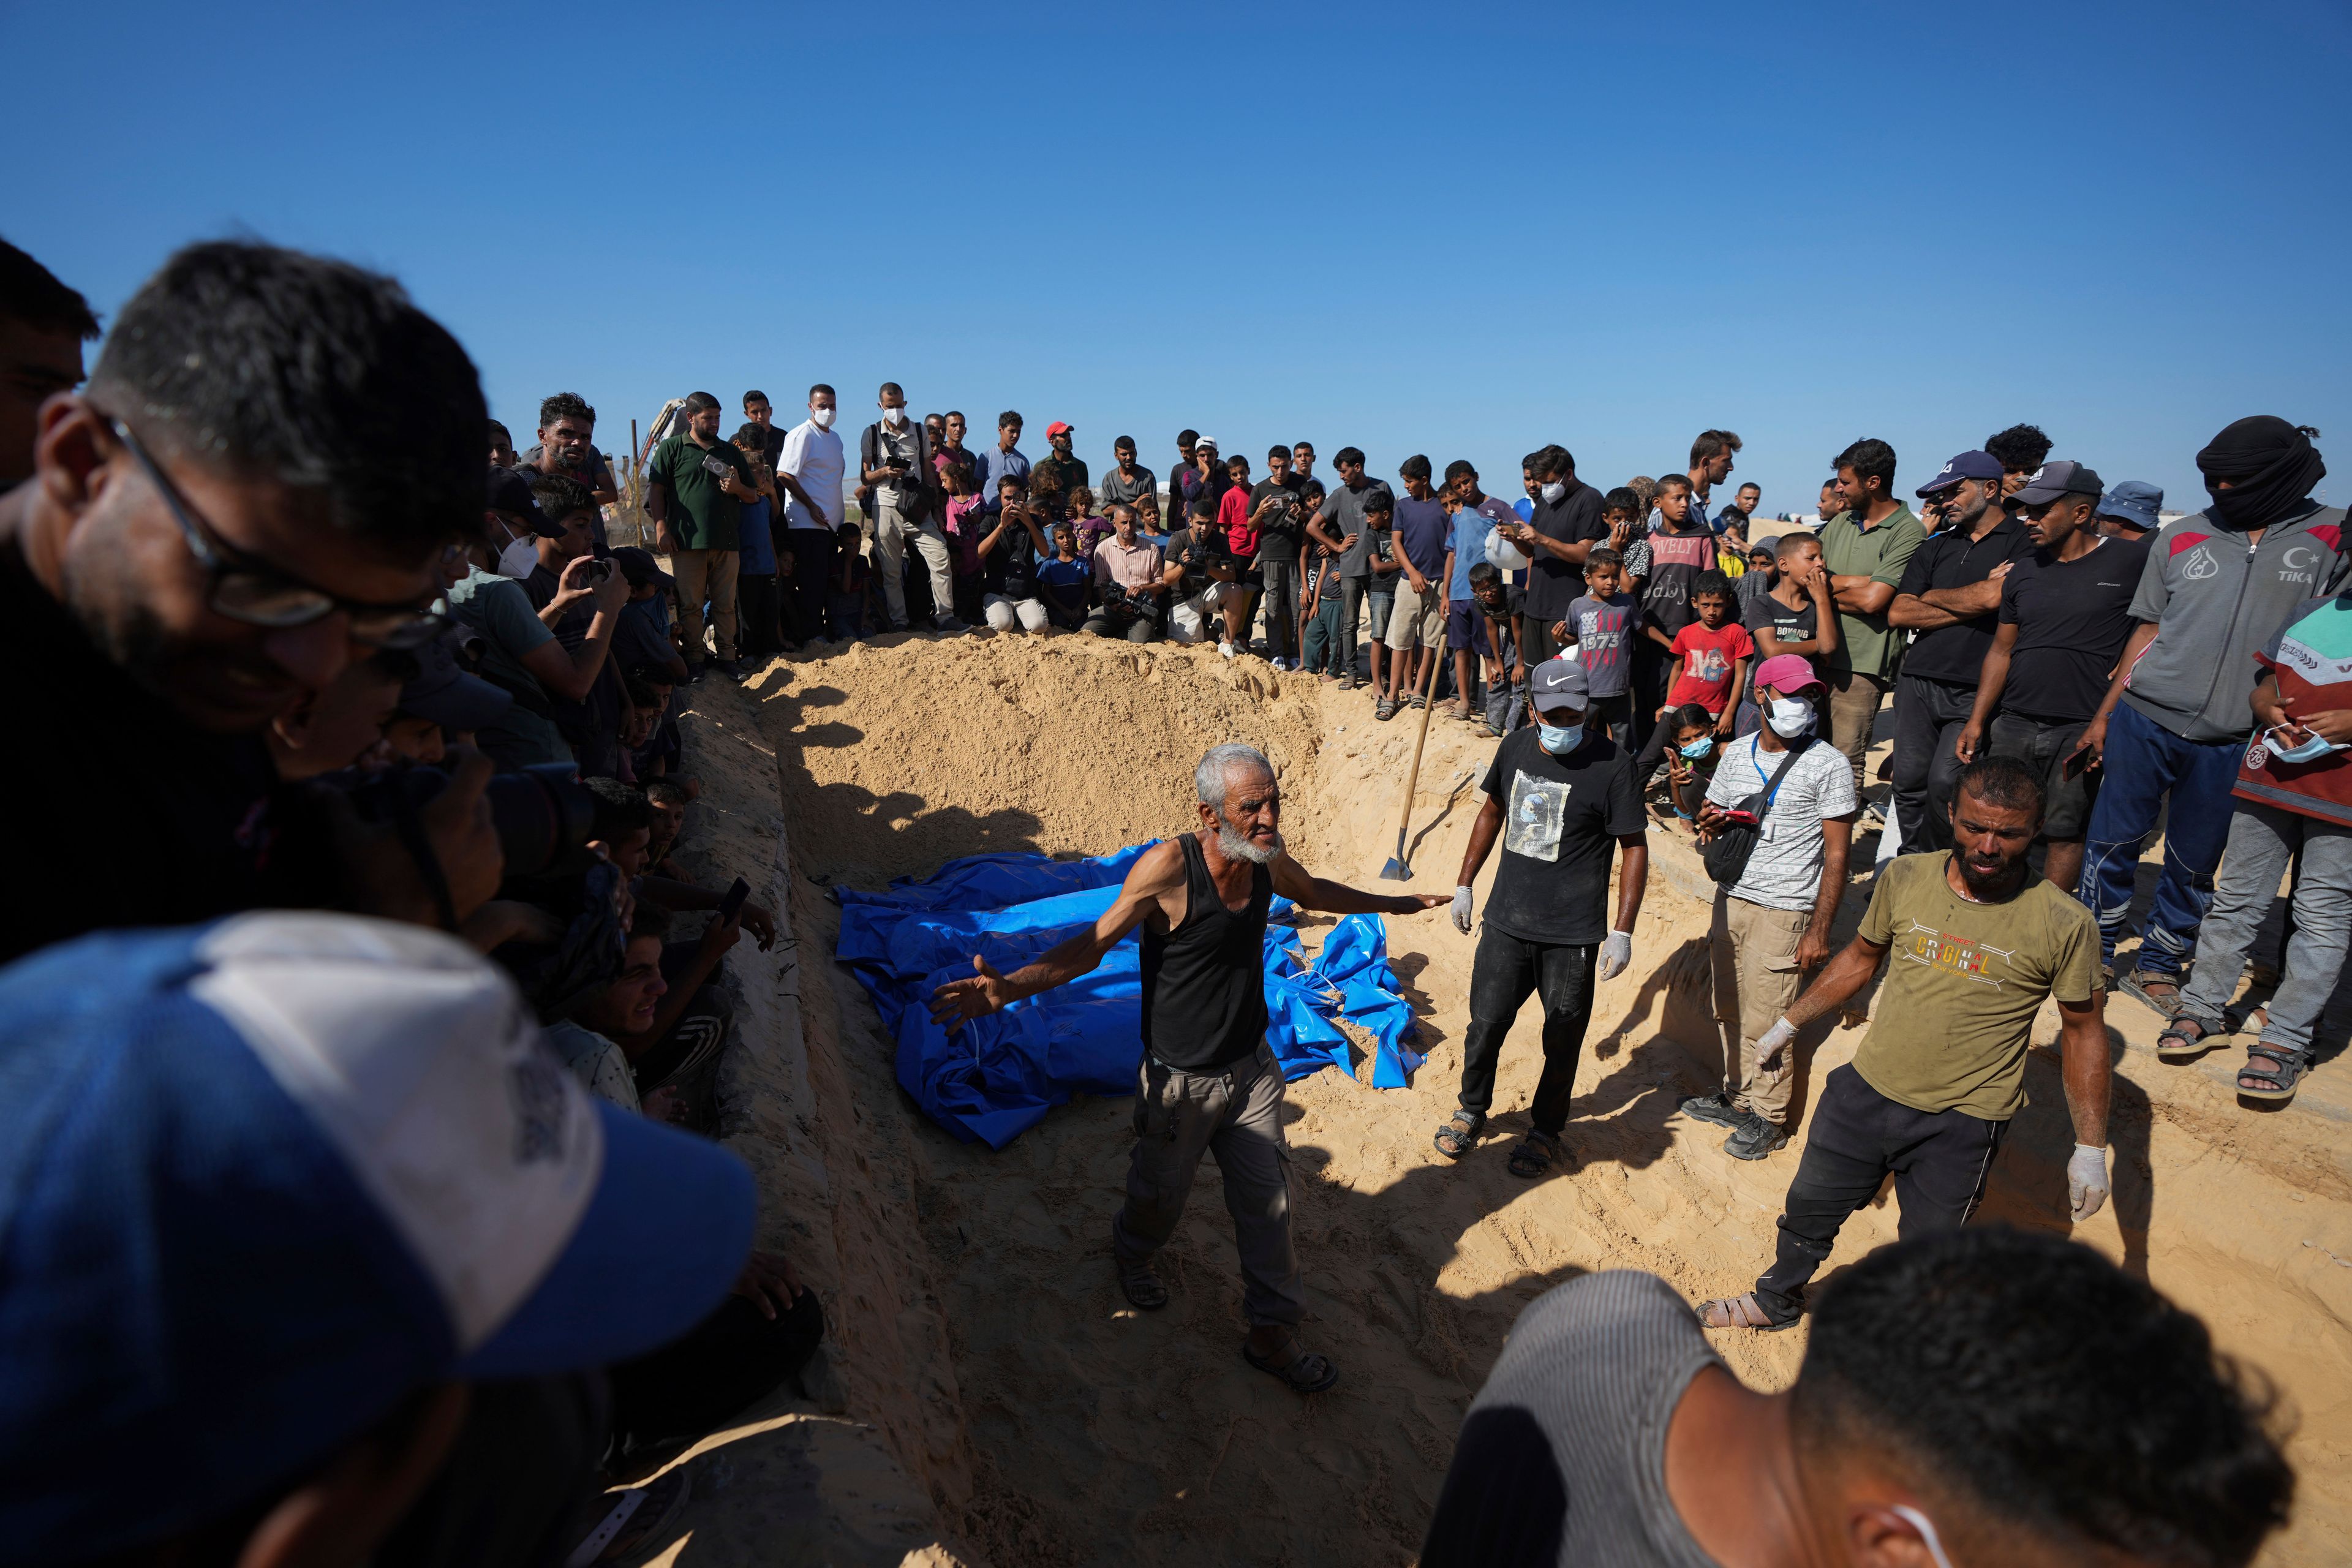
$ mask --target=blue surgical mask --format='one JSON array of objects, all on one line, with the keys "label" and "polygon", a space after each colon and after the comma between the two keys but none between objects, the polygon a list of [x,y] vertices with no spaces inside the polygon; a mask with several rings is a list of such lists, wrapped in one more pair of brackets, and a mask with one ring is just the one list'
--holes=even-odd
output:
[{"label": "blue surgical mask", "polygon": [[2275,740],[2267,742],[2272,757],[2278,762],[2299,763],[2312,761],[2342,749],[2314,731],[2308,740],[2291,748],[2282,748]]},{"label": "blue surgical mask", "polygon": [[1705,735],[1681,745],[1678,749],[1681,756],[1691,761],[1702,760],[1711,754],[1715,743],[1713,735]]},{"label": "blue surgical mask", "polygon": [[1584,728],[1580,725],[1561,728],[1538,722],[1539,742],[1543,750],[1554,755],[1564,755],[1573,751],[1580,742]]}]

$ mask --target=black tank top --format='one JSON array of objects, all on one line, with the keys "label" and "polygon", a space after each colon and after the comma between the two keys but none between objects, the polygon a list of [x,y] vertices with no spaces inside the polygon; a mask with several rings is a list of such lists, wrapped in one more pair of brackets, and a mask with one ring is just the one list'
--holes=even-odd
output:
[{"label": "black tank top", "polygon": [[1168,1067],[1196,1072],[1215,1072],[1253,1053],[1265,1032],[1267,1016],[1263,986],[1263,942],[1272,894],[1270,869],[1254,865],[1249,902],[1241,913],[1229,910],[1209,871],[1196,834],[1185,834],[1178,840],[1184,860],[1188,900],[1185,919],[1163,936],[1146,927],[1141,938],[1142,1038],[1147,1050]]}]

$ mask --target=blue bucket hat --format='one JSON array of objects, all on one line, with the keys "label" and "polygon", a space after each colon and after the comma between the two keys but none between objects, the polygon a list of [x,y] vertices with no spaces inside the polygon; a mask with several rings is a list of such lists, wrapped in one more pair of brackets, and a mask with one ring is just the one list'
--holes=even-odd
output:
[{"label": "blue bucket hat", "polygon": [[2161,525],[2158,514],[2163,503],[2163,492],[2160,488],[2144,481],[2127,480],[2118,482],[2103,496],[2096,509],[2096,516],[2113,516],[2141,531],[2155,531]]}]

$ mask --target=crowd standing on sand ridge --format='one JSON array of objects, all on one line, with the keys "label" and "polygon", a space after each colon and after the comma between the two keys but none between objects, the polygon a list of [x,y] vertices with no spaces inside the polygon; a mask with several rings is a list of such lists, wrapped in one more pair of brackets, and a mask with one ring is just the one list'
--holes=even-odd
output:
[{"label": "crowd standing on sand ridge", "polygon": [[[1442,908],[1475,950],[1458,1107],[1433,1140],[1447,1162],[1476,1154],[1513,1019],[1536,996],[1544,1060],[1530,1129],[1502,1159],[1526,1179],[1574,1165],[1573,1079],[1599,985],[1635,971],[1652,840],[1688,837],[1717,886],[1708,951],[1725,1081],[1680,1105],[1748,1162],[1786,1148],[1805,1032],[1885,974],[1870,1032],[1814,1099],[1769,1263],[1748,1291],[1692,1305],[1646,1274],[1599,1272],[1552,1289],[1525,1313],[1465,1420],[1423,1563],[2244,1563],[2286,1519],[2294,1487],[2265,1392],[2158,1292],[2074,1242],[1967,1225],[2019,1109],[2033,1015],[2054,998],[2074,1148],[2064,1179],[2077,1221],[2108,1198],[2109,990],[2164,1014],[2163,1057],[2191,1060],[2225,1037],[2257,921],[2291,874],[2291,932],[2236,1087],[2254,1101],[2294,1095],[2352,929],[2352,567],[2311,431],[2266,416],[2234,422],[2197,455],[2211,504],[2168,523],[2152,486],[2103,481],[2025,425],[1952,458],[1905,504],[1885,442],[1856,440],[1833,459],[1819,526],[1764,538],[1731,431],[1701,432],[1682,471],[1599,490],[1558,443],[1528,452],[1509,504],[1466,462],[1406,456],[1385,482],[1358,447],[1272,447],[1264,474],[1190,429],[1165,485],[1121,436],[1098,482],[1061,420],[1033,463],[1012,410],[977,448],[961,412],[918,419],[888,383],[852,459],[826,384],[789,429],[755,391],[733,433],[703,392],[617,477],[584,399],[550,395],[527,449],[489,418],[466,352],[387,278],[253,242],[183,249],[124,306],[86,379],[87,302],[23,252],[0,246],[0,564],[33,733],[75,737],[75,789],[12,771],[25,879],[0,945],[0,1058],[16,1068],[0,1160],[1,1524],[29,1560],[393,1563],[618,1563],[655,1546],[689,1493],[689,1468],[614,1490],[783,1386],[822,1383],[825,1310],[784,1258],[754,1249],[761,1197],[719,1132],[718,1079],[738,1041],[728,953],[777,941],[775,913],[680,862],[698,794],[675,711],[680,688],[870,634],[1077,636],[1197,644],[1333,687],[1332,700],[1480,727],[1497,745],[1452,894],[1365,892],[1313,875],[1289,853],[1274,765],[1236,743],[1201,759],[1197,828],[1143,853],[1104,917],[1025,967],[943,984],[932,1013],[949,1029],[1076,978],[1138,933],[1144,984],[1134,1147],[1108,1246],[1118,1290],[1144,1312],[1171,1299],[1153,1258],[1177,1229],[1202,1153],[1216,1155],[1241,1256],[1249,1363],[1302,1396],[1344,1384],[1340,1357],[1309,1346],[1260,964],[1269,904],[1406,916]],[[1742,1387],[1704,1336],[1812,1323],[1796,1384],[1769,1396]],[[1813,1288],[1843,1222],[1893,1176],[1902,1238]],[[1833,953],[1830,933],[1874,819],[1879,855],[1858,932]],[[2128,955],[2134,865],[2168,808],[2156,902]],[[608,515],[639,482],[657,551],[607,537]],[[1892,698],[1888,776],[1865,777],[1876,717]]]}]

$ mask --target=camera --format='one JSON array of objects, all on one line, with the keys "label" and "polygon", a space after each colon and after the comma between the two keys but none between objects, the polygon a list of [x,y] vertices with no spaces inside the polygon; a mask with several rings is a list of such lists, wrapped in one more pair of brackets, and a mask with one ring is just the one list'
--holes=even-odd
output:
[{"label": "camera", "polygon": [[[509,877],[534,875],[588,861],[584,849],[593,830],[596,798],[578,778],[576,764],[551,762],[493,775],[484,790]],[[441,768],[422,765],[400,769],[372,778],[348,790],[352,805],[363,820],[392,821],[427,804],[446,787],[450,774]]]}]

